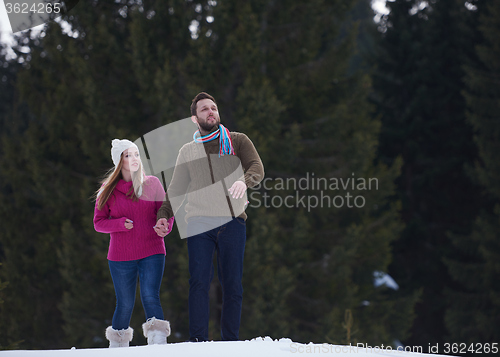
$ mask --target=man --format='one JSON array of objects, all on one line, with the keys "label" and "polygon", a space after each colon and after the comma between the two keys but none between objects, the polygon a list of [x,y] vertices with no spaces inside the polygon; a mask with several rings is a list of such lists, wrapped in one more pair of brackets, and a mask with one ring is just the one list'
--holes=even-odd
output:
[{"label": "man", "polygon": [[257,185],[264,177],[263,164],[251,140],[244,133],[230,132],[221,124],[218,108],[214,98],[203,91],[193,99],[191,107],[191,118],[198,128],[191,142],[186,144],[180,149],[173,175],[164,202],[158,212],[156,230],[159,236],[164,236],[168,228],[167,220],[173,216],[186,196],[187,245],[188,249],[190,278],[189,303],[189,321],[190,341],[207,341],[209,320],[209,291],[214,272],[213,255],[217,252],[218,275],[222,290],[221,339],[225,341],[238,340],[241,315],[243,289],[242,285],[243,261],[246,238],[246,215],[244,211],[247,201],[246,188]]}]

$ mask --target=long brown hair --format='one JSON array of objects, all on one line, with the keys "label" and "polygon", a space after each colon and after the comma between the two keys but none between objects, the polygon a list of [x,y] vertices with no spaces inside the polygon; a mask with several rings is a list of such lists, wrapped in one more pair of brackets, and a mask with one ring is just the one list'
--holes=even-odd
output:
[{"label": "long brown hair", "polygon": [[[122,173],[121,173],[123,165],[123,154],[122,152],[118,165],[107,172],[104,178],[100,181],[101,187],[94,193],[93,197],[98,201],[97,207],[100,211],[110,198],[117,184],[123,177]],[[135,172],[131,172],[132,180],[132,186],[127,194],[128,197],[134,201],[138,201],[139,192],[142,193],[142,187],[144,180],[145,173],[143,172],[142,160],[139,160],[139,169]]]}]

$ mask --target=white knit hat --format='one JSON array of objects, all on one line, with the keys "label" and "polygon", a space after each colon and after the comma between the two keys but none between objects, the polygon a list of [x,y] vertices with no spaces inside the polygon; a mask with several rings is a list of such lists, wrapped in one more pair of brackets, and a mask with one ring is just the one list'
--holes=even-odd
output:
[{"label": "white knit hat", "polygon": [[121,140],[117,139],[113,139],[112,142],[111,154],[112,160],[115,166],[116,167],[119,163],[121,155],[123,152],[131,147],[135,147],[138,151],[138,149],[137,145],[130,141],[126,139]]},{"label": "white knit hat", "polygon": [[[134,147],[138,150],[139,150],[136,144],[126,139],[121,140],[119,139],[113,139],[112,142],[111,154],[112,160],[115,166],[115,167],[119,164],[121,155],[124,151],[132,147]],[[138,197],[142,196],[142,186],[144,178],[141,174],[140,179],[140,185],[137,192],[136,191],[137,197]]]}]

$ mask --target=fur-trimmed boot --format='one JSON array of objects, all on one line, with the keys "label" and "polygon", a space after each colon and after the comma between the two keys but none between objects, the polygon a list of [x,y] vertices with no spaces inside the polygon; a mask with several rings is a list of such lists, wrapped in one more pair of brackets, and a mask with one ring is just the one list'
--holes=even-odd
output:
[{"label": "fur-trimmed boot", "polygon": [[158,319],[152,317],[145,322],[142,326],[144,335],[148,341],[148,345],[159,344],[167,344],[167,338],[170,334],[170,326],[169,321]]},{"label": "fur-trimmed boot", "polygon": [[129,347],[129,344],[133,337],[133,330],[130,326],[128,329],[118,330],[113,329],[110,325],[106,330],[105,336],[110,342],[109,348],[122,347]]}]

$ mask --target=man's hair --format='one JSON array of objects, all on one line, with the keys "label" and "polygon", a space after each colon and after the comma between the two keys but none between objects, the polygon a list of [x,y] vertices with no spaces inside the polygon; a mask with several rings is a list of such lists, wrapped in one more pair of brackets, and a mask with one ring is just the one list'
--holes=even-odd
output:
[{"label": "man's hair", "polygon": [[190,108],[191,110],[191,114],[192,116],[196,116],[197,102],[204,99],[209,99],[213,101],[216,105],[216,102],[214,98],[212,96],[205,92],[200,92],[202,93],[197,94],[193,100]]}]

